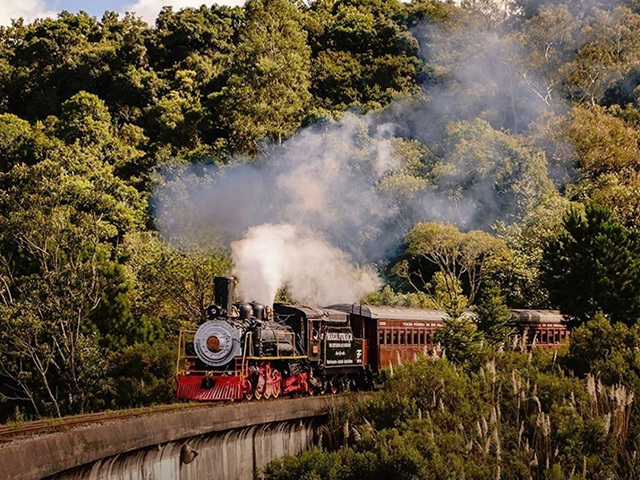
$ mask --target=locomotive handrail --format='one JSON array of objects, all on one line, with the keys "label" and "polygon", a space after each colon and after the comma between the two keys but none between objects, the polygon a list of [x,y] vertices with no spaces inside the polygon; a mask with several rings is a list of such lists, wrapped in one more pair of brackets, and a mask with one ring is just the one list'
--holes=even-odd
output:
[{"label": "locomotive handrail", "polygon": [[[250,355],[248,351],[253,345],[253,332],[246,332],[245,341],[243,348],[243,352],[240,372],[236,372],[236,375],[242,374],[246,371],[247,361],[252,360],[278,360],[286,358],[287,359],[303,359],[308,358],[304,355],[290,355],[288,356],[280,355],[279,346],[276,346],[276,356],[256,356],[252,354]],[[296,333],[281,332],[284,336],[289,335],[294,336]],[[276,340],[278,340],[279,333],[276,333]]]},{"label": "locomotive handrail", "polygon": [[243,353],[241,365],[241,370],[243,374],[246,370],[246,362],[249,357],[248,357],[247,353],[249,346],[249,345],[253,346],[253,332],[247,332],[245,335],[245,340],[243,348]]},{"label": "locomotive handrail", "polygon": [[[179,333],[179,352],[183,352],[186,351],[186,336],[190,334],[195,335],[195,331],[189,330],[181,330]],[[187,371],[183,368],[181,368],[183,360],[186,358],[197,358],[197,357],[182,355],[178,355],[176,363],[176,376],[183,372]]]}]

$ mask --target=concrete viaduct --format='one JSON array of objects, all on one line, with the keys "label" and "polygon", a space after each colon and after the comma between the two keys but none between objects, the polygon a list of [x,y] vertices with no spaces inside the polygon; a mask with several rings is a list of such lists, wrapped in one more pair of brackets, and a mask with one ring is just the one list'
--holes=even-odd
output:
[{"label": "concrete viaduct", "polygon": [[201,408],[193,408],[119,419],[115,416],[101,422],[80,426],[64,431],[17,439],[0,446],[0,480],[35,480],[39,479],[60,480],[84,479],[97,480],[183,480],[252,479],[254,470],[259,469],[272,460],[287,454],[297,454],[313,444],[318,428],[326,417],[329,408],[360,399],[360,395],[312,397],[220,405],[205,405]]}]

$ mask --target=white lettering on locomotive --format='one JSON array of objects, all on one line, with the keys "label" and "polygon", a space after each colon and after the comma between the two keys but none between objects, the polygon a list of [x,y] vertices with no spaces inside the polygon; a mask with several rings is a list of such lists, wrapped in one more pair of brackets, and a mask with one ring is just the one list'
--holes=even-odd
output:
[{"label": "white lettering on locomotive", "polygon": [[353,340],[353,336],[351,332],[328,332],[327,335],[327,340],[331,341],[348,342],[352,342]]}]

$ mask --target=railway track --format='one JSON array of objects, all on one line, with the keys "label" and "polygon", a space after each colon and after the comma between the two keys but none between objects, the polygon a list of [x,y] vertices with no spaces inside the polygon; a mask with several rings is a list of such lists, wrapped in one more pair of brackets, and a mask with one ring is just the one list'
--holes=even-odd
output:
[{"label": "railway track", "polygon": [[219,402],[215,403],[196,403],[164,405],[153,407],[147,407],[127,410],[103,412],[78,415],[60,418],[56,418],[27,422],[16,425],[0,425],[0,445],[22,437],[28,437],[40,434],[57,432],[80,426],[109,421],[126,419],[146,415],[190,409],[201,408],[214,408],[218,406],[226,405],[231,402]]},{"label": "railway track", "polygon": [[[146,407],[117,411],[101,412],[27,422],[16,425],[0,425],[0,446],[21,438],[43,434],[64,431],[74,428],[103,422],[120,420],[155,414],[191,409],[199,409],[214,408],[235,403],[232,401],[221,402],[191,403],[163,405],[152,407]],[[257,403],[280,401],[286,401],[288,397],[276,399],[262,400]],[[343,393],[342,395],[353,395],[353,393]]]},{"label": "railway track", "polygon": [[[16,440],[37,435],[59,432],[78,427],[105,422],[121,420],[147,415],[152,415],[183,410],[215,408],[236,403],[232,400],[227,401],[192,403],[179,403],[149,407],[84,414],[59,418],[53,418],[27,422],[15,425],[0,425],[0,448],[4,445]],[[254,402],[259,404],[270,402],[287,401],[290,397],[281,397],[279,398],[265,399]],[[362,395],[363,392],[344,392],[337,395],[341,396]],[[366,394],[371,392],[364,392]]]}]

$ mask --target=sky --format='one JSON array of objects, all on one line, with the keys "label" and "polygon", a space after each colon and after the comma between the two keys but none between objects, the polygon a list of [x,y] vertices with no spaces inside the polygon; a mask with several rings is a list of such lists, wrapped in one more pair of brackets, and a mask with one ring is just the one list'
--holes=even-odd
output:
[{"label": "sky", "polygon": [[[149,23],[153,24],[155,17],[163,6],[170,5],[177,9],[192,6],[208,5],[213,4],[214,0],[95,0],[91,1],[73,0],[0,0],[0,25],[9,25],[12,19],[23,17],[27,21],[31,21],[36,18],[54,16],[62,10],[66,10],[74,13],[82,10],[99,17],[107,10],[121,12],[134,12]],[[215,3],[226,5],[242,5],[245,0],[216,0]]]}]

